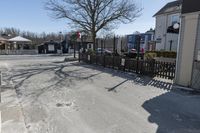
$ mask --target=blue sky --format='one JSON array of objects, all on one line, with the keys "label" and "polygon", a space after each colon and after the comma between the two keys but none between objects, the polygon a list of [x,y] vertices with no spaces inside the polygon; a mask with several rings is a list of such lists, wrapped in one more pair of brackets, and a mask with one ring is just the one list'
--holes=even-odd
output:
[{"label": "blue sky", "polygon": [[[44,32],[57,32],[61,31],[63,32],[67,32],[71,30],[69,26],[67,24],[66,20],[55,20],[50,17],[49,16],[46,10],[44,10],[44,4],[45,0],[0,0],[0,28],[8,27],[12,27],[17,28],[21,30],[30,31],[39,33]],[[114,30],[116,34],[121,34],[119,35],[134,33],[132,32],[137,31],[144,32],[152,27],[153,29],[155,25],[155,20],[152,16],[163,6],[168,2],[174,0],[135,0],[139,6],[143,8],[142,15],[134,22],[130,24],[122,25],[120,25],[118,29]]]}]

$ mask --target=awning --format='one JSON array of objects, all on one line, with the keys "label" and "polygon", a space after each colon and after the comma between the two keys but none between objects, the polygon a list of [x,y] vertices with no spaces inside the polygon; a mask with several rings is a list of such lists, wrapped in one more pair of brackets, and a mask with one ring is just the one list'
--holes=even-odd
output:
[{"label": "awning", "polygon": [[24,38],[20,36],[19,36],[12,38],[7,41],[11,42],[31,42],[31,40]]}]

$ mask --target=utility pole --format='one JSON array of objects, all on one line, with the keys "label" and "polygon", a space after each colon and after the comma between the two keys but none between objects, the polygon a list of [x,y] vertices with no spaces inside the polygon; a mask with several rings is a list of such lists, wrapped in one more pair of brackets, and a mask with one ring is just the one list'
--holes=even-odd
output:
[{"label": "utility pole", "polygon": [[116,41],[115,43],[116,39],[115,35],[114,34],[113,46],[113,51],[114,55],[116,52],[116,45],[115,47],[116,43],[115,45]]},{"label": "utility pole", "polygon": [[138,75],[139,71],[139,61],[140,51],[140,47],[141,35],[136,35],[136,39],[137,51],[137,67],[136,72]]}]

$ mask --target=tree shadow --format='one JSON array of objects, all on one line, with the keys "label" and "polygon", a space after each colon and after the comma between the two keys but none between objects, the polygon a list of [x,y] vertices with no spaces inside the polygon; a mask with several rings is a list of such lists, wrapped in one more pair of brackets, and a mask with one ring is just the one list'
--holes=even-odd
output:
[{"label": "tree shadow", "polygon": [[150,123],[154,123],[158,125],[157,133],[200,133],[200,108],[199,104],[200,98],[199,96],[196,96],[186,93],[183,94],[183,92],[171,91],[159,96],[158,96],[143,103],[142,107],[149,113],[150,113],[148,120]]},{"label": "tree shadow", "polygon": [[[58,86],[62,84],[62,82],[64,87],[69,87],[72,83],[76,83],[72,81],[85,80],[92,80],[92,78],[102,73],[92,73],[92,74],[84,72],[84,68],[80,68],[69,70],[64,70],[66,67],[71,66],[72,68],[71,64],[56,64],[45,65],[39,64],[41,65],[37,65],[30,67],[32,68],[20,69],[16,70],[17,72],[17,74],[12,75],[10,78],[10,80],[14,81],[15,85],[14,87],[19,97],[23,95],[24,96],[28,97],[29,96],[35,97],[35,101],[43,94],[53,89],[58,89]],[[51,85],[46,86],[41,88],[36,91],[26,91],[27,94],[23,94],[22,90],[21,90],[24,85],[24,84],[26,81],[34,76],[38,76],[45,72],[51,72],[55,75],[47,82]]]},{"label": "tree shadow", "polygon": [[140,75],[138,75],[134,73],[120,71],[102,67],[102,66],[93,65],[89,65],[84,63],[73,63],[73,65],[81,66],[87,68],[100,71],[104,73],[106,73],[110,74],[114,77],[116,76],[121,78],[125,80],[121,82],[116,84],[116,85],[112,87],[108,87],[106,88],[109,92],[112,91],[117,92],[116,89],[120,87],[122,85],[127,82],[131,82],[137,85],[144,86],[150,86],[155,87],[159,89],[170,91],[172,89],[173,85],[172,81],[170,82],[168,82],[154,78],[146,76]]},{"label": "tree shadow", "polygon": [[148,119],[149,123],[153,123],[158,125],[157,133],[200,133],[200,108],[199,104],[200,98],[199,94],[191,92],[183,91],[179,90],[174,87],[172,82],[166,82],[162,80],[157,79],[145,76],[142,76],[131,73],[128,73],[116,70],[104,68],[104,67],[93,65],[89,65],[84,63],[76,64],[76,63],[73,65],[80,65],[83,67],[100,71],[106,73],[110,74],[114,77],[115,76],[119,77],[123,79],[121,82],[117,82],[113,87],[108,87],[104,89],[106,89],[110,92],[117,92],[117,89],[121,89],[120,86],[127,82],[131,82],[137,85],[142,86],[151,86],[160,89],[165,90],[166,93],[148,100],[143,103],[142,106],[150,115]]}]

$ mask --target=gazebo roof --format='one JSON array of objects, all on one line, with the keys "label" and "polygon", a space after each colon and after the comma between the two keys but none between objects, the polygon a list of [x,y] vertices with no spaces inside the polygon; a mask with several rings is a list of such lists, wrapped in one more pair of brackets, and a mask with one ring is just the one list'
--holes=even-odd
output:
[{"label": "gazebo roof", "polygon": [[20,36],[15,37],[8,40],[11,42],[31,42],[31,40],[24,38]]}]

